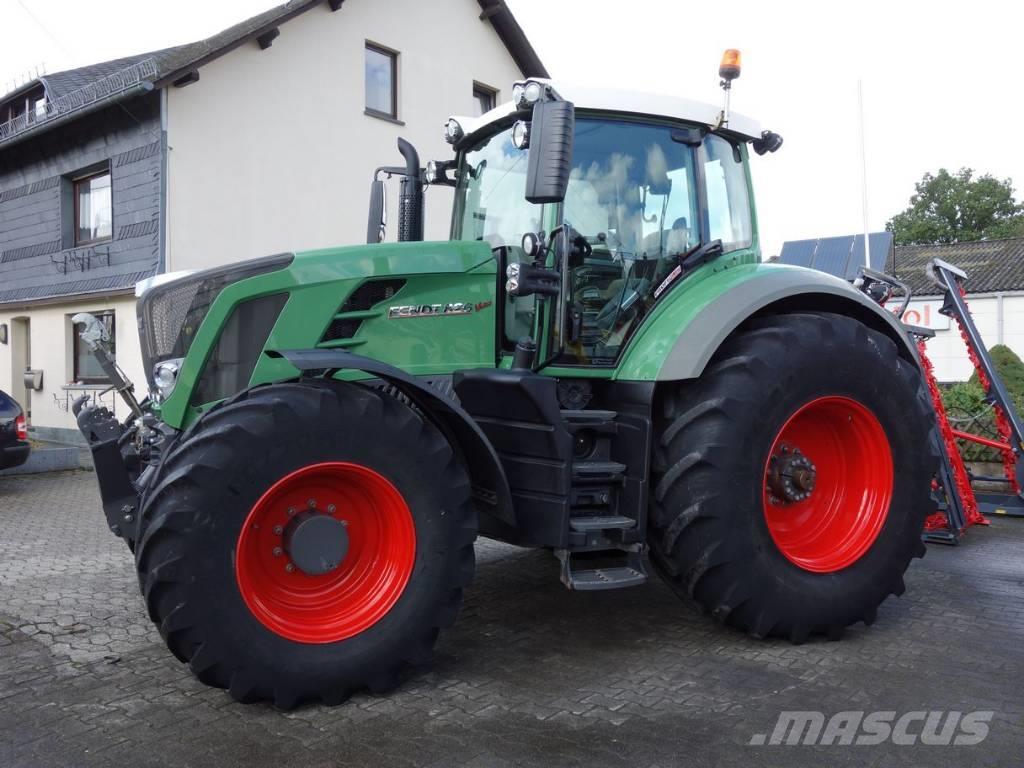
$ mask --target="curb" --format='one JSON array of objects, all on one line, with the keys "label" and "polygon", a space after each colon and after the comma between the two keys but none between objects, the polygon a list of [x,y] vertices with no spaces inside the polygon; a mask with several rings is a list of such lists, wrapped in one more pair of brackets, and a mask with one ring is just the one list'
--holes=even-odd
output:
[{"label": "curb", "polygon": [[80,448],[73,446],[59,445],[33,448],[26,462],[19,466],[0,471],[0,476],[34,474],[79,469],[81,465],[79,457]]}]

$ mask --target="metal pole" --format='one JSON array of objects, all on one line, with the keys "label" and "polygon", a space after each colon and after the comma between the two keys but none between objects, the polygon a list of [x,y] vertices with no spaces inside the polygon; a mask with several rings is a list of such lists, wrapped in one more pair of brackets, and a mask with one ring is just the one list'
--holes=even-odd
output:
[{"label": "metal pole", "polygon": [[867,172],[866,155],[866,144],[862,79],[858,79],[857,83],[861,169],[862,206],[864,247],[864,266],[871,268],[869,235],[868,210]]}]

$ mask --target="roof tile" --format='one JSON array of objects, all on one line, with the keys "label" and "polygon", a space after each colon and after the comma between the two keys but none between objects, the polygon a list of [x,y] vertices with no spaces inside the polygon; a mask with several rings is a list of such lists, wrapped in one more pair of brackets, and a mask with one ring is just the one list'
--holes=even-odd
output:
[{"label": "roof tile", "polygon": [[939,295],[942,291],[927,279],[925,273],[926,264],[933,258],[939,258],[963,270],[968,276],[965,285],[969,293],[983,293],[1024,290],[1024,237],[948,244],[896,246],[894,255],[887,262],[885,271],[908,283],[915,295]]}]

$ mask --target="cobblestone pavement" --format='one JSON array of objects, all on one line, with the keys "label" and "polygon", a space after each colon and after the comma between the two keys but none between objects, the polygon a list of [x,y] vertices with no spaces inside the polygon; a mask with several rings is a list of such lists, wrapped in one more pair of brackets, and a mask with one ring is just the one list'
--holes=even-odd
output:
[{"label": "cobblestone pavement", "polygon": [[[935,547],[908,572],[906,596],[885,602],[873,628],[856,627],[839,643],[817,640],[801,646],[753,640],[717,625],[677,599],[655,579],[644,587],[608,593],[569,593],[558,582],[555,560],[549,554],[480,542],[478,572],[457,625],[441,637],[434,666],[389,696],[360,695],[337,708],[307,707],[286,714],[264,705],[238,706],[224,692],[203,687],[167,651],[145,617],[128,551],[104,529],[92,474],[69,473],[0,481],[0,767],[19,766],[444,766],[716,766],[776,764],[799,766],[1024,765],[1024,520],[996,520],[990,529],[973,530],[960,548]],[[754,734],[770,734],[782,710],[849,711],[994,710],[988,737],[977,746],[750,746]]]}]

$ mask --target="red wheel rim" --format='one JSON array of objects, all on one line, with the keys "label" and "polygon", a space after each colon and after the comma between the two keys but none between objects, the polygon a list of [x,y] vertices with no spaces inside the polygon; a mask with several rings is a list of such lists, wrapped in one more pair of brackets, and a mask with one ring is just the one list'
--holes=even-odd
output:
[{"label": "red wheel rim", "polygon": [[[415,560],[416,538],[413,517],[401,494],[384,476],[364,466],[340,461],[309,465],[284,476],[262,495],[249,513],[237,541],[235,570],[240,592],[252,614],[266,627],[282,637],[305,643],[331,643],[357,635],[381,620],[399,599],[410,578]],[[288,554],[282,547],[282,534],[293,517],[309,510],[330,515],[343,522],[349,549],[335,569],[322,575],[309,575],[290,565]]]},{"label": "red wheel rim", "polygon": [[[871,411],[857,401],[845,397],[831,396],[817,399],[805,404],[788,419],[774,440],[765,469],[763,504],[768,528],[777,547],[786,558],[805,570],[821,573],[835,572],[850,566],[865,554],[875,541],[886,519],[892,498],[894,477],[892,454],[884,429]],[[813,466],[811,486],[806,498],[793,499],[780,492],[778,473],[773,479],[773,467],[779,467],[778,460],[800,454]],[[796,491],[807,491],[802,485]]]}]

